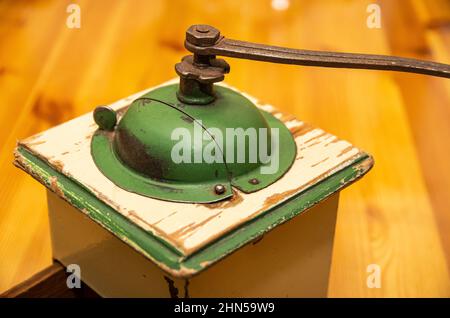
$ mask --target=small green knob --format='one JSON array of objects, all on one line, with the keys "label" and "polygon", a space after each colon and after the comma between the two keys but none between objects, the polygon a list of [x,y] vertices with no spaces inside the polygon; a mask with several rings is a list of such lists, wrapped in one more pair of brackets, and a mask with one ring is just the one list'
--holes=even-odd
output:
[{"label": "small green knob", "polygon": [[99,127],[100,129],[105,130],[112,131],[117,123],[117,119],[116,112],[110,108],[106,106],[99,106],[97,107],[96,107],[93,113],[94,120]]}]

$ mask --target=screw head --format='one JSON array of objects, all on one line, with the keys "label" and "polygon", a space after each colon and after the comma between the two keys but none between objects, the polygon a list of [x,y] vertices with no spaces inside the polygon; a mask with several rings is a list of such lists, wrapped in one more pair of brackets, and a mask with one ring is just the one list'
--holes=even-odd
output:
[{"label": "screw head", "polygon": [[202,33],[208,33],[210,30],[210,26],[201,24],[197,25],[196,24],[195,29],[196,31]]},{"label": "screw head", "polygon": [[253,185],[256,185],[260,183],[260,182],[257,178],[253,178],[249,180],[249,183]]},{"label": "screw head", "polygon": [[96,107],[93,113],[94,121],[96,122],[100,129],[112,131],[110,130],[114,130],[114,128],[117,122],[117,119],[116,112],[110,108],[106,106],[100,106]]},{"label": "screw head", "polygon": [[225,193],[226,189],[224,185],[220,184],[216,184],[218,185],[215,185],[214,190],[217,195],[221,195],[221,194]]},{"label": "screw head", "polygon": [[210,46],[215,44],[220,37],[220,31],[213,27],[208,25],[201,24],[197,25],[191,25],[186,32],[186,41],[192,44],[200,46]]}]

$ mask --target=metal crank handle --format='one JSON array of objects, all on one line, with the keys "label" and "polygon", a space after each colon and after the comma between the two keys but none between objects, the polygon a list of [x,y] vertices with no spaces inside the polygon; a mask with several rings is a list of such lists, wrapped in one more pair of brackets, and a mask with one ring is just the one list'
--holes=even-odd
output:
[{"label": "metal crank handle", "polygon": [[186,35],[185,47],[194,54],[194,60],[200,63],[208,57],[215,57],[215,55],[285,64],[293,64],[297,65],[342,68],[385,70],[415,73],[429,75],[446,78],[450,78],[450,65],[416,59],[382,55],[363,54],[302,50],[260,44],[230,39],[221,36],[219,31],[213,27],[208,25],[193,25],[187,30]]}]

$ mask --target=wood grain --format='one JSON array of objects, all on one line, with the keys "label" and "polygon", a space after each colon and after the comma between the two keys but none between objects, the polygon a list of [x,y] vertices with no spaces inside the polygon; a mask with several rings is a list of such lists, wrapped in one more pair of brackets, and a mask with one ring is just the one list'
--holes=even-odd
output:
[{"label": "wood grain", "polygon": [[[0,131],[0,200],[3,204],[0,214],[0,293],[52,263],[44,189],[32,179],[12,166],[12,152],[16,141],[91,110],[95,105],[108,103],[171,78],[175,75],[173,65],[186,53],[182,46],[184,31],[191,23],[208,23],[214,25],[229,37],[277,45],[300,48],[403,55],[450,63],[450,4],[444,0],[427,1],[423,0],[380,1],[382,12],[382,29],[366,28],[367,5],[375,1],[356,0],[314,1],[292,1],[286,11],[273,11],[269,1],[120,1],[58,1],[0,1]],[[339,70],[286,66],[228,59],[232,70],[225,80],[230,84],[304,121],[323,128],[374,155],[375,167],[367,177],[343,192],[338,217],[329,293],[333,297],[450,296],[449,262],[450,252],[450,205],[448,193],[450,188],[450,149],[447,145],[450,135],[450,83],[445,80],[416,75],[356,70]],[[79,2],[81,9],[81,29],[70,29],[65,26],[67,4]],[[368,264],[379,264],[382,271],[381,289],[369,289],[366,284]]]}]

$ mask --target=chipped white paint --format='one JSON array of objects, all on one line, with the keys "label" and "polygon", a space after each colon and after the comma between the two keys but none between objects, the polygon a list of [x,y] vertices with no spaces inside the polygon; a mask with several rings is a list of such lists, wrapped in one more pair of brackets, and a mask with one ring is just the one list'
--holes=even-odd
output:
[{"label": "chipped white paint", "polygon": [[[170,243],[187,256],[208,243],[246,221],[255,217],[281,201],[307,188],[348,165],[361,152],[351,144],[321,130],[312,128],[302,122],[278,112],[270,105],[261,105],[252,96],[245,95],[262,109],[270,112],[279,118],[285,118],[287,127],[293,132],[298,149],[296,160],[288,173],[273,185],[252,194],[236,193],[241,199],[234,204],[221,203],[205,204],[175,203],[149,198],[123,190],[115,185],[98,170],[90,156],[90,145],[91,137],[97,128],[90,113],[77,118],[20,142],[32,152],[48,161],[52,166],[64,174],[73,178],[90,190],[100,199],[144,229],[150,231]],[[155,88],[151,88],[135,94],[111,104],[111,108],[118,110],[130,104],[133,100]],[[162,85],[173,84],[173,80]]]}]

